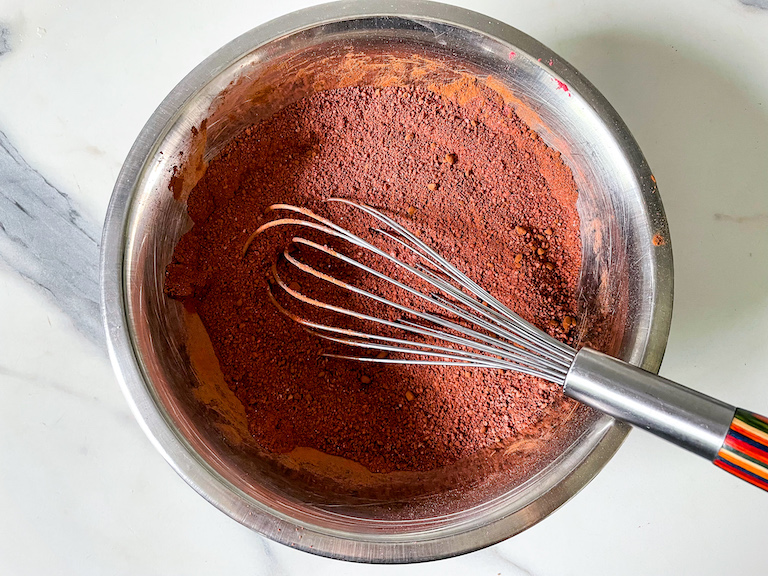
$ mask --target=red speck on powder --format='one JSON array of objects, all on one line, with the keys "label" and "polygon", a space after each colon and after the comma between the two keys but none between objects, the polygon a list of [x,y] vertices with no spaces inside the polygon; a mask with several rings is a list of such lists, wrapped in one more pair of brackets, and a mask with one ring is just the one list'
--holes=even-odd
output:
[{"label": "red speck on powder", "polygon": [[515,57],[516,53],[514,51],[510,51],[509,54],[509,59],[513,59],[511,58]]}]

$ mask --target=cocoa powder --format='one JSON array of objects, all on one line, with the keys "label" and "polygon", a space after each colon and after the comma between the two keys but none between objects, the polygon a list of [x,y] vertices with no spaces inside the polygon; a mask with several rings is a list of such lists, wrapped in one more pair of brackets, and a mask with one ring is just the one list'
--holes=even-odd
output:
[{"label": "cocoa powder", "polygon": [[[354,460],[374,472],[432,470],[528,432],[563,399],[558,387],[533,377],[485,369],[364,364],[322,357],[323,352],[350,352],[311,336],[276,310],[266,296],[268,270],[293,234],[289,231],[258,235],[243,257],[243,248],[252,232],[269,217],[264,208],[276,202],[290,203],[342,219],[353,231],[366,230],[367,221],[349,221],[349,212],[323,202],[330,196],[353,198],[395,216],[482,286],[523,317],[561,340],[573,343],[576,320],[576,290],[581,258],[576,188],[571,174],[556,152],[547,147],[493,91],[482,89],[461,104],[426,89],[355,87],[317,93],[290,106],[242,133],[213,160],[188,198],[188,212],[195,225],[180,239],[166,273],[165,292],[197,311],[209,335],[229,387],[246,408],[251,435],[266,449],[280,454],[302,446]],[[322,288],[302,286],[333,300]]]}]

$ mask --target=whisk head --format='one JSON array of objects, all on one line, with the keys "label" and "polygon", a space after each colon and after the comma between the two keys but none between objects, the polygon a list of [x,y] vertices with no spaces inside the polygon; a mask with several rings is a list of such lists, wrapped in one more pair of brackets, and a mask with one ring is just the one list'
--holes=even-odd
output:
[{"label": "whisk head", "polygon": [[[531,375],[562,385],[575,355],[575,350],[527,322],[481,287],[404,226],[376,209],[347,199],[332,198],[327,201],[339,203],[368,216],[375,225],[369,228],[370,241],[307,209],[286,204],[274,204],[268,211],[290,213],[290,217],[276,218],[260,226],[244,245],[243,254],[256,236],[270,229],[291,226],[325,236],[340,249],[297,235],[281,254],[285,264],[312,278],[348,294],[350,299],[363,304],[363,309],[326,302],[305,292],[298,283],[287,280],[276,261],[272,267],[272,281],[268,287],[269,298],[280,312],[320,338],[364,350],[367,354],[325,354],[330,357],[380,363],[465,366],[509,370]],[[395,290],[406,296],[400,299],[385,296],[383,290],[367,289],[331,273],[333,266],[309,263],[299,255],[308,250],[322,257],[324,262],[334,262],[375,279],[379,286],[388,285],[388,294]],[[291,309],[291,302],[304,309],[322,309],[321,321],[313,320]],[[408,258],[398,256],[374,243],[376,238],[385,240]],[[363,327],[359,328],[331,323],[330,318],[344,318]],[[418,309],[408,302],[418,300],[427,305]],[[350,251],[361,255],[352,258]]]}]

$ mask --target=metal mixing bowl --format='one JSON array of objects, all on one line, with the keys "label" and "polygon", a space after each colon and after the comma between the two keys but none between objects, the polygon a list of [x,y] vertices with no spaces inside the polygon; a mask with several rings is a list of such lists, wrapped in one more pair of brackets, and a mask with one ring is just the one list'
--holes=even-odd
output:
[{"label": "metal mixing bowl", "polygon": [[[101,278],[103,314],[112,361],[125,394],[146,434],[175,470],[206,499],[238,521],[277,541],[326,556],[370,562],[412,562],[451,556],[490,545],[522,531],[549,514],[589,482],[619,447],[629,427],[581,406],[539,436],[506,448],[488,468],[481,459],[428,473],[370,474],[362,485],[345,478],[345,462],[336,462],[336,476],[285,456],[277,459],[260,451],[246,431],[243,413],[224,383],[209,350],[193,344],[206,338],[194,316],[162,293],[164,270],[181,235],[190,227],[183,200],[208,161],[241,130],[292,101],[321,89],[358,83],[377,85],[447,82],[468,74],[496,87],[514,109],[570,165],[579,189],[584,259],[580,283],[582,315],[605,320],[601,346],[632,363],[657,372],[666,345],[672,306],[672,256],[662,205],[649,168],[623,121],[593,86],[559,56],[512,27],[467,10],[434,3],[365,1],[328,4],[293,13],[257,28],[232,41],[199,65],[168,95],[140,133],[119,175],[106,219],[102,247]],[[174,168],[180,166],[174,195],[168,190]],[[588,329],[581,339],[591,341]]]}]

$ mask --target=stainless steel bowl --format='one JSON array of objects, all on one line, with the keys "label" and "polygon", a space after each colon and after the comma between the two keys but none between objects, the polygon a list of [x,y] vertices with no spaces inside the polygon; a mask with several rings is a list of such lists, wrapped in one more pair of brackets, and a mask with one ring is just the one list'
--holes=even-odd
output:
[{"label": "stainless steel bowl", "polygon": [[[242,410],[217,375],[216,362],[192,344],[203,332],[182,306],[162,295],[164,269],[179,238],[190,225],[183,199],[208,160],[250,123],[311,92],[336,85],[447,82],[464,74],[493,85],[571,168],[579,188],[584,258],[581,282],[583,315],[604,320],[603,346],[624,359],[654,372],[659,369],[670,325],[673,286],[671,247],[662,205],[650,171],[627,127],[594,87],[559,56],[513,27],[463,9],[430,2],[338,2],[299,11],[265,24],[232,41],[199,65],[168,95],[140,133],[118,178],[106,219],[102,247],[101,277],[103,316],[111,356],[119,381],[139,423],[164,457],[195,490],[229,516],[276,541],[322,555],[369,562],[413,562],[455,555],[495,543],[519,532],[544,518],[588,483],[614,453],[628,432],[627,426],[581,407],[539,437],[508,448],[489,468],[480,460],[426,474],[371,475],[362,486],[340,476],[330,478],[308,465],[270,457],[253,444],[244,426]],[[177,199],[168,191],[173,168],[185,166],[176,183]],[[350,72],[361,61],[367,62],[366,73],[358,76]]]}]

